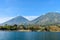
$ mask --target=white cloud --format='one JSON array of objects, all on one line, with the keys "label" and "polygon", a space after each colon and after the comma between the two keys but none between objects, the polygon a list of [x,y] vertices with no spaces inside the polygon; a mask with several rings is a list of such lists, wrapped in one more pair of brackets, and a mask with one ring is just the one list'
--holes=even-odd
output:
[{"label": "white cloud", "polygon": [[4,18],[0,18],[0,23],[6,22],[7,21],[13,18],[14,17],[6,17]]},{"label": "white cloud", "polygon": [[38,17],[39,16],[22,16],[31,21],[32,20]]}]

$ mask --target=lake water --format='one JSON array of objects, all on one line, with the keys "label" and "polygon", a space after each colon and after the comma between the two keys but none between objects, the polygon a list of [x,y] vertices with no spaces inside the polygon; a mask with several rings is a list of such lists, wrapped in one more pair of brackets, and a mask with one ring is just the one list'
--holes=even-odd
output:
[{"label": "lake water", "polygon": [[60,40],[60,33],[58,31],[57,33],[51,32],[15,32],[11,31],[11,32],[0,31],[0,40]]}]

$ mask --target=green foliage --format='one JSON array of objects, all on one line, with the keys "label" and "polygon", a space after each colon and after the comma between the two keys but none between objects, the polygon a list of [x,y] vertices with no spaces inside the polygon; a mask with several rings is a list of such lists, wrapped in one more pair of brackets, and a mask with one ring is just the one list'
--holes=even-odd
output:
[{"label": "green foliage", "polygon": [[[50,26],[51,26],[55,26],[54,27],[57,26],[59,29],[60,27],[60,25],[55,25],[56,24],[50,25],[25,25],[27,26],[23,25],[16,25],[16,24],[12,26],[11,25],[7,25],[7,24],[3,26],[0,26],[0,30],[16,30],[14,31],[21,30],[26,30],[37,31],[41,32],[46,31],[50,32]],[[54,28],[52,27],[52,29]]]}]

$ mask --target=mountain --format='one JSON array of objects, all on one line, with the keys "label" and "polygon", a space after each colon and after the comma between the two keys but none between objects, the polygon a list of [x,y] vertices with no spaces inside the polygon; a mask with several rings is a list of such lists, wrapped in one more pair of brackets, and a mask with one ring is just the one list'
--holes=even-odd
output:
[{"label": "mountain", "polygon": [[17,24],[18,25],[23,24],[27,25],[25,24],[35,24],[42,25],[55,24],[60,24],[60,13],[56,12],[49,12],[44,15],[40,16],[37,18],[31,21],[30,21],[25,18],[21,16],[16,17],[8,21],[1,24],[2,25],[9,24],[7,25],[12,25]]},{"label": "mountain", "polygon": [[50,12],[46,13],[46,14],[39,17],[34,20],[30,21],[34,24],[43,25],[53,24],[55,24],[59,23],[60,25],[60,13],[56,12]]},{"label": "mountain", "polygon": [[21,16],[17,16],[19,17],[16,17],[8,21],[1,24],[2,25],[9,24],[7,25],[12,25],[17,24],[18,25],[22,24],[26,24],[30,21],[25,18]]}]

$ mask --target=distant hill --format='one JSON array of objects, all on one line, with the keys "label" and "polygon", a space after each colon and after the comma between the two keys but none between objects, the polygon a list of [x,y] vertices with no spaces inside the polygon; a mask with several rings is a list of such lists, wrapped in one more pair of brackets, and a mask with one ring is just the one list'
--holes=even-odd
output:
[{"label": "distant hill", "polygon": [[17,24],[18,25],[22,24],[26,24],[30,21],[25,18],[21,16],[19,16],[14,18],[10,20],[8,20],[8,21],[1,24],[2,25],[9,24],[7,25],[12,25]]},{"label": "distant hill", "polygon": [[48,12],[50,13],[46,13],[46,14],[39,17],[34,20],[32,20],[32,23],[35,24],[43,25],[54,24],[60,23],[60,13],[56,12]]},{"label": "distant hill", "polygon": [[11,25],[18,24],[16,25],[25,24],[35,24],[42,25],[55,24],[60,24],[60,13],[56,12],[49,12],[44,15],[40,16],[37,18],[31,21],[30,21],[25,18],[21,16],[19,16],[7,21],[7,22],[2,23],[1,25],[5,25],[6,24]]}]

